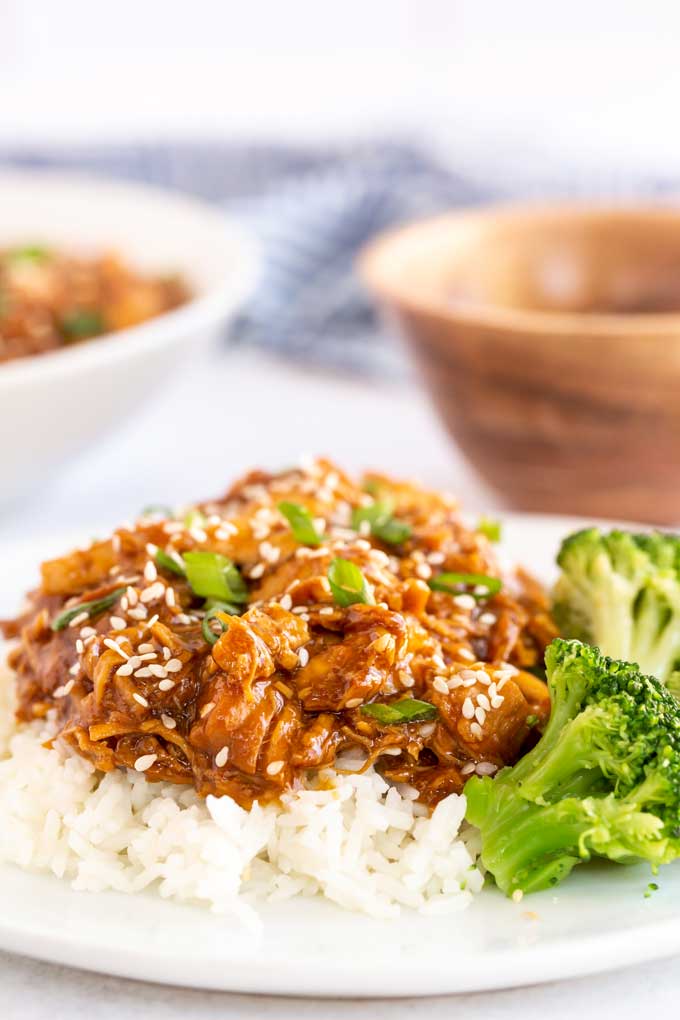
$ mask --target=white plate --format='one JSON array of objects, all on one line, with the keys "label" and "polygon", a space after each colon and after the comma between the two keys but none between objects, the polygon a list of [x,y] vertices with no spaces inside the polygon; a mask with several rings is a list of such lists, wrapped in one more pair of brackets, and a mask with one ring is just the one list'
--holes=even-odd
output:
[{"label": "white plate", "polygon": [[[644,894],[651,877],[648,867],[628,868],[597,864],[579,868],[559,890],[535,895],[516,905],[491,888],[483,890],[467,911],[448,917],[426,917],[405,910],[398,921],[378,921],[346,912],[323,900],[295,900],[261,907],[265,925],[263,937],[245,934],[230,921],[197,908],[177,905],[149,895],[75,893],[68,884],[51,877],[0,867],[0,948],[52,961],[127,977],[230,991],[345,996],[430,995],[505,987],[578,976],[680,952],[680,866],[667,866],[657,879],[660,889],[647,899]],[[505,552],[548,580],[560,537],[584,523],[560,518],[513,516],[505,521]],[[0,615],[15,610],[21,591],[35,581],[38,558],[69,545],[73,536],[61,536],[47,550],[29,546],[0,549],[3,566],[0,594]]]}]

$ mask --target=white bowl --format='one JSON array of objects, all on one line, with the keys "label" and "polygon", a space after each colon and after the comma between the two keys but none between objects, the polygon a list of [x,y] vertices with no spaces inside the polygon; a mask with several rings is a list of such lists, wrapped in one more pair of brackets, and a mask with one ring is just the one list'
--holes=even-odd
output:
[{"label": "white bowl", "polygon": [[62,461],[118,422],[142,400],[147,401],[182,357],[226,324],[255,282],[256,262],[254,242],[213,206],[176,193],[71,174],[38,171],[0,172],[0,246],[33,242],[82,251],[113,249],[134,266],[150,272],[179,272],[188,283],[194,296],[184,306],[136,326],[52,353],[0,363],[0,507],[54,471]]}]

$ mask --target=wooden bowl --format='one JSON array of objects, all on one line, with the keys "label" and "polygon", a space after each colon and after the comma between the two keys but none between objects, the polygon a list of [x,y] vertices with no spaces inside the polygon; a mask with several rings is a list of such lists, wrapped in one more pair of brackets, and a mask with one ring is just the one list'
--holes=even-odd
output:
[{"label": "wooden bowl", "polygon": [[499,207],[456,212],[382,235],[361,254],[360,271],[384,310],[409,341],[444,423],[481,476],[515,508],[635,519],[659,523],[680,522],[680,211],[659,207],[595,207],[552,205]]}]

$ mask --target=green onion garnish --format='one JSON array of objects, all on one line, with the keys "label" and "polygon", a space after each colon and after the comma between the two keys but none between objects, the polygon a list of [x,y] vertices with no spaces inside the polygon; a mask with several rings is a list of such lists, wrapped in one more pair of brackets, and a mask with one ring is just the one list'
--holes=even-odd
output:
[{"label": "green onion garnish", "polygon": [[66,314],[62,319],[60,324],[62,336],[67,340],[76,340],[103,333],[105,329],[104,319],[99,311],[82,309]]},{"label": "green onion garnish", "polygon": [[195,508],[192,508],[185,513],[184,520],[184,524],[187,529],[198,528],[203,529],[207,523],[207,518],[201,511]]},{"label": "green onion garnish", "polygon": [[401,724],[418,721],[431,720],[437,717],[437,708],[431,703],[411,698],[405,698],[396,702],[384,703],[374,702],[361,706],[361,713],[372,717],[382,724]]},{"label": "green onion garnish", "polygon": [[367,582],[358,566],[351,562],[342,558],[334,558],[331,563],[327,575],[335,602],[340,606],[347,607],[356,603],[375,604],[372,588]]},{"label": "green onion garnish", "polygon": [[431,578],[427,583],[432,590],[444,592],[454,595],[461,594],[464,587],[485,588],[483,592],[473,591],[467,593],[478,599],[483,599],[491,597],[501,591],[502,583],[500,579],[488,575],[446,572]]},{"label": "green onion garnish", "polygon": [[158,567],[182,577],[186,577],[186,569],[179,561],[162,549],[158,549],[154,557],[155,562]]},{"label": "green onion garnish", "polygon": [[238,569],[232,561],[221,554],[207,551],[194,551],[185,553],[183,557],[185,565],[187,579],[194,593],[199,596],[230,603],[245,603],[248,599],[248,589]]},{"label": "green onion garnish", "polygon": [[112,607],[119,597],[125,593],[126,587],[124,586],[116,589],[108,595],[99,599],[86,602],[80,604],[72,607],[65,611],[55,618],[51,625],[53,631],[59,631],[67,627],[72,620],[84,612],[90,617],[96,616]]},{"label": "green onion garnish", "polygon": [[484,535],[488,540],[494,543],[500,542],[502,535],[502,525],[500,521],[484,516],[479,519],[476,529],[479,533]]},{"label": "green onion garnish", "polygon": [[533,728],[538,724],[539,720],[538,716],[534,714],[531,714],[526,717],[525,722],[528,728]]},{"label": "green onion garnish", "polygon": [[143,518],[153,516],[161,516],[165,518],[171,518],[174,516],[172,508],[166,505],[160,504],[151,504],[144,507],[141,511],[140,516]]},{"label": "green onion garnish", "polygon": [[278,509],[290,524],[293,535],[300,544],[316,547],[321,545],[323,538],[315,528],[311,515],[305,507],[293,502],[281,501],[278,505]]},{"label": "green onion garnish", "polygon": [[410,525],[395,518],[391,512],[391,506],[385,502],[374,502],[371,506],[355,508],[352,514],[352,529],[359,530],[362,522],[369,522],[371,534],[387,544],[400,545],[412,536],[412,529]]},{"label": "green onion garnish", "polygon": [[27,245],[22,247],[11,249],[6,254],[7,261],[12,262],[43,262],[48,261],[51,257],[50,252],[44,247],[37,245]]},{"label": "green onion garnish", "polygon": [[[239,611],[238,607],[225,603],[215,602],[206,613],[202,621],[201,627],[204,638],[208,644],[214,645],[222,634],[229,628],[225,621],[217,614],[224,613],[231,615],[238,615]],[[216,621],[220,626],[220,632],[216,634],[211,625]]]}]

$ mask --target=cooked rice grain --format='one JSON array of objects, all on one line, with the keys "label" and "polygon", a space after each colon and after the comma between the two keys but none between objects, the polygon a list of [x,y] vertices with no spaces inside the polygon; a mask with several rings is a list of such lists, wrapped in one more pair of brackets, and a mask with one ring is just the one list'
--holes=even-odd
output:
[{"label": "cooked rice grain", "polygon": [[412,790],[391,788],[375,771],[345,776],[327,770],[317,775],[311,788],[284,796],[282,805],[254,806],[248,813],[227,797],[200,799],[192,789],[167,783],[149,783],[141,773],[117,771],[101,776],[87,761],[59,747],[50,750],[41,745],[48,735],[44,722],[16,727],[11,708],[11,676],[6,673],[0,681],[0,859],[30,870],[47,871],[70,881],[75,890],[135,892],[151,888],[166,898],[206,905],[214,911],[234,915],[250,926],[257,925],[256,902],[320,894],[343,907],[383,918],[396,917],[403,905],[432,915],[463,909],[484,883],[477,862],[479,847],[475,830],[462,829],[465,799],[454,794],[442,800],[430,816],[412,797]]}]

